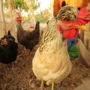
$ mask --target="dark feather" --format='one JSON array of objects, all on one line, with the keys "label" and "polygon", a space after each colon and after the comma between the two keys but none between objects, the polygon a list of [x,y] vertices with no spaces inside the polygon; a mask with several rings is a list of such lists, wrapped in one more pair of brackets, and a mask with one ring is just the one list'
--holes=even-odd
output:
[{"label": "dark feather", "polygon": [[16,42],[15,43],[15,39],[10,33],[9,31],[8,35],[6,35],[3,37],[2,38],[0,41],[1,42],[2,42],[3,39],[7,39],[8,44],[6,45],[1,45],[1,43],[0,44],[0,62],[6,64],[10,63],[16,60],[17,55],[18,51],[17,52],[18,46]]},{"label": "dark feather", "polygon": [[39,22],[36,22],[35,30],[34,30],[31,32],[24,30],[21,24],[19,22],[17,25],[17,36],[18,42],[25,46],[26,48],[32,50],[35,45],[38,44],[39,40],[40,32],[40,27]]}]

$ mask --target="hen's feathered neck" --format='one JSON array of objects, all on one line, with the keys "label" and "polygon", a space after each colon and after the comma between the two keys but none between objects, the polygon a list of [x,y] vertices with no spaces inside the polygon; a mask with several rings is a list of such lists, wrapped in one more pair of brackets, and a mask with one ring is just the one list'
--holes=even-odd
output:
[{"label": "hen's feathered neck", "polygon": [[22,23],[16,23],[17,30],[19,31],[20,30],[24,30],[21,24]]},{"label": "hen's feathered neck", "polygon": [[47,43],[49,43],[55,40],[59,41],[61,44],[62,40],[62,35],[61,35],[59,31],[58,33],[57,27],[57,23],[58,23],[56,19],[52,18],[49,22],[47,26],[47,28],[45,32],[43,34],[42,38],[40,42],[40,48],[39,48],[41,52],[44,48],[45,50],[45,46],[47,49]]}]

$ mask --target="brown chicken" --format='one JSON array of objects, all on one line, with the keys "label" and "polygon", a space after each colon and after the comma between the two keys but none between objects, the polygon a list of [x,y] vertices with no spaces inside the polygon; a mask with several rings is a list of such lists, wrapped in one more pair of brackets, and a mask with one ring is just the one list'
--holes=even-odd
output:
[{"label": "brown chicken", "polygon": [[40,24],[39,26],[40,22],[38,21],[37,20],[35,28],[32,32],[24,30],[20,22],[17,22],[17,39],[19,43],[23,45],[28,49],[32,50],[35,45],[38,44],[39,40],[40,32]]}]

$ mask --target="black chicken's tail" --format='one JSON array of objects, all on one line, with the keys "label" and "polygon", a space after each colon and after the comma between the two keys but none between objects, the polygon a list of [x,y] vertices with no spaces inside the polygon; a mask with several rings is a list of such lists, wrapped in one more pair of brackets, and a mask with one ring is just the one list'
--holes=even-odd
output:
[{"label": "black chicken's tail", "polygon": [[7,40],[15,41],[15,39],[11,34],[10,30],[9,30],[6,36],[3,37],[9,39]]},{"label": "black chicken's tail", "polygon": [[8,35],[11,35],[10,29],[8,32]]}]

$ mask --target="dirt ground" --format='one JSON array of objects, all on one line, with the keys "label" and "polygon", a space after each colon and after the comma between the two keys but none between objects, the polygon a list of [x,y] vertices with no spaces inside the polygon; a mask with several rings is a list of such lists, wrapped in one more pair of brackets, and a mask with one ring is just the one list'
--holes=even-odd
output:
[{"label": "dirt ground", "polygon": [[[23,46],[19,44],[18,47],[19,47],[18,51],[18,55],[16,61],[11,64],[7,65],[0,64],[0,90],[37,90],[35,89],[40,90],[40,81],[36,79],[36,78],[33,73],[32,68],[32,60],[37,47],[37,45],[31,52],[30,50],[26,50]],[[62,83],[55,85],[55,90],[72,90],[76,87],[82,83],[81,80],[82,79],[86,77],[90,77],[90,68],[86,67],[81,60],[77,59],[76,60],[72,60],[73,66],[72,72],[71,73]],[[45,84],[45,90],[50,90],[51,86],[46,86]]]},{"label": "dirt ground", "polygon": [[[18,55],[16,61],[11,64],[8,65],[0,64],[0,90],[40,90],[40,83],[42,83],[38,80],[37,79],[34,75],[32,69],[32,60],[34,55],[37,48],[37,45],[32,51],[25,49],[25,47],[19,44],[18,45]],[[73,64],[73,68],[71,73],[66,79],[65,78],[63,82],[56,85],[55,86],[55,90],[72,90],[82,83],[81,80],[82,79],[88,77],[90,77],[90,68],[86,67],[86,65],[79,59],[75,59],[77,60],[71,60]],[[45,90],[50,90],[51,86],[46,86],[45,84]]]}]

